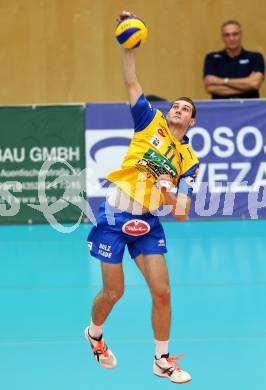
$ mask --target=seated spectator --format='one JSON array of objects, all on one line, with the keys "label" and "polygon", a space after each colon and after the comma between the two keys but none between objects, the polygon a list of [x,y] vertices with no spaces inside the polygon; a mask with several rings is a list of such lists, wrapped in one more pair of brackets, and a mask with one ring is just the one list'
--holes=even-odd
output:
[{"label": "seated spectator", "polygon": [[225,50],[208,53],[205,58],[204,67],[204,83],[206,91],[211,94],[213,99],[238,98],[259,98],[259,90],[264,78],[264,60],[262,54],[258,52],[253,52],[243,49],[242,44],[242,35],[241,26],[239,22],[235,20],[228,20],[222,24],[221,29],[222,38],[225,45]]}]

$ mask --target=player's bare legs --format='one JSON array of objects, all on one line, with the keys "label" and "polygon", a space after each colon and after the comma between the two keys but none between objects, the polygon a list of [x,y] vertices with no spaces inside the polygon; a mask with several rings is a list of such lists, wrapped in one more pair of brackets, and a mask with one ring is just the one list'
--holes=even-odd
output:
[{"label": "player's bare legs", "polygon": [[156,349],[155,350],[155,356],[153,366],[153,371],[156,376],[167,378],[175,383],[185,383],[191,380],[190,374],[180,369],[180,368],[175,362],[178,357],[169,356],[168,347],[168,342],[170,330],[171,314],[170,289],[169,284],[169,277],[164,255],[160,254],[147,255],[141,254],[134,259],[136,263],[143,274],[146,280],[151,292],[153,302],[152,307],[152,321],[154,332]]},{"label": "player's bare legs", "polygon": [[170,291],[168,272],[164,256],[160,254],[147,255],[141,254],[135,258],[135,261],[145,278],[150,289],[153,301],[152,310],[152,322],[155,339],[162,341],[168,341],[169,335],[171,316]]},{"label": "player's bare legs", "polygon": [[101,262],[103,288],[97,295],[94,300],[92,308],[92,319],[94,324],[98,325],[102,325],[116,302],[122,297],[124,290],[124,275],[123,271],[122,264],[113,264]]},{"label": "player's bare legs", "polygon": [[[103,285],[102,290],[97,295],[94,300],[92,310],[92,321],[91,326],[85,329],[85,337],[90,344],[94,354],[94,356],[98,363],[105,368],[114,368],[117,364],[116,358],[112,352],[107,346],[102,335],[102,326],[108,315],[111,311],[114,305],[121,297],[124,291],[124,277],[122,264],[114,264],[102,262],[101,264]],[[100,334],[94,334],[95,330],[100,331]]]}]

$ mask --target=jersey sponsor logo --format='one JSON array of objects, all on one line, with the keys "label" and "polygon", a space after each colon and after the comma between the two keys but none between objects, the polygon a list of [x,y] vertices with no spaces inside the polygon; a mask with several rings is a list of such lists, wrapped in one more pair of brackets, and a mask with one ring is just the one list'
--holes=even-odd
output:
[{"label": "jersey sponsor logo", "polygon": [[148,162],[146,160],[142,159],[138,161],[138,164],[142,166],[147,166],[148,164]]},{"label": "jersey sponsor logo", "polygon": [[163,143],[156,135],[154,136],[153,136],[149,142],[149,143],[153,145],[157,148],[159,149]]},{"label": "jersey sponsor logo", "polygon": [[239,60],[239,64],[248,64],[250,61],[248,58],[246,59],[241,59]]},{"label": "jersey sponsor logo", "polygon": [[150,231],[150,225],[146,222],[142,220],[134,219],[136,220],[130,220],[125,223],[122,227],[122,231],[127,234],[133,236],[139,236],[144,235]]},{"label": "jersey sponsor logo", "polygon": [[157,129],[158,134],[163,137],[167,137],[166,136],[162,128],[158,128],[160,129]]},{"label": "jersey sponsor logo", "polygon": [[145,171],[146,169],[152,176],[156,178],[161,175],[165,174],[169,174],[168,170],[158,166],[158,165],[151,161],[143,159],[142,159],[138,161],[138,164],[137,168],[144,167],[145,167]]},{"label": "jersey sponsor logo", "polygon": [[167,158],[165,158],[153,150],[151,149],[149,149],[144,155],[143,157],[145,160],[153,163],[159,167],[166,170],[167,172],[167,174],[169,174],[173,177],[175,177],[177,175],[177,171],[173,165],[171,164]]}]

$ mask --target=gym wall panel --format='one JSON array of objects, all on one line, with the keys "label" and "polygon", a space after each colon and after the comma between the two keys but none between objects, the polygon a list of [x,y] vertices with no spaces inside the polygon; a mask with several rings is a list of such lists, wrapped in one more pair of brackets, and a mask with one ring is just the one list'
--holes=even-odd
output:
[{"label": "gym wall panel", "polygon": [[[0,104],[47,103],[93,101],[123,101],[127,99],[121,76],[121,57],[120,48],[116,42],[113,33],[117,14],[124,9],[131,10],[147,21],[149,29],[149,37],[144,47],[136,52],[138,76],[145,92],[159,95],[169,99],[185,94],[197,99],[208,98],[202,83],[202,63],[206,52],[222,48],[220,37],[220,24],[227,19],[236,18],[242,23],[244,32],[244,48],[260,51],[265,55],[264,39],[266,24],[265,15],[266,3],[262,0],[232,2],[228,0],[148,0],[144,2],[140,0],[77,0],[73,2],[68,0],[0,0],[0,81],[1,85],[0,96]],[[261,92],[262,97],[266,97],[265,82]]]}]

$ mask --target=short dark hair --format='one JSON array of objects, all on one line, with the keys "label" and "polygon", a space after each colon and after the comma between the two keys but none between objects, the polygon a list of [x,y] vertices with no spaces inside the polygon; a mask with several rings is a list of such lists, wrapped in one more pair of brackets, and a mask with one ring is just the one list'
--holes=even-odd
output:
[{"label": "short dark hair", "polygon": [[196,116],[197,110],[195,104],[192,99],[191,99],[187,97],[180,97],[176,99],[172,102],[170,109],[172,108],[175,102],[180,101],[182,100],[187,102],[191,104],[192,108],[192,118],[195,118]]},{"label": "short dark hair", "polygon": [[241,29],[241,25],[240,22],[234,19],[230,19],[226,21],[221,25],[221,29],[226,26],[232,24],[239,26]]}]

